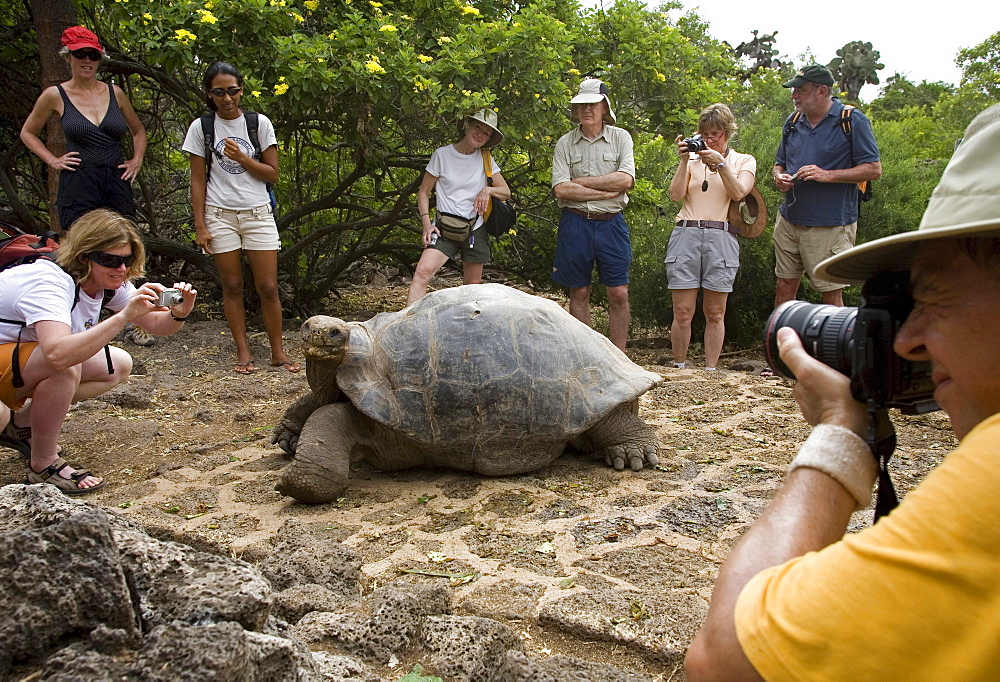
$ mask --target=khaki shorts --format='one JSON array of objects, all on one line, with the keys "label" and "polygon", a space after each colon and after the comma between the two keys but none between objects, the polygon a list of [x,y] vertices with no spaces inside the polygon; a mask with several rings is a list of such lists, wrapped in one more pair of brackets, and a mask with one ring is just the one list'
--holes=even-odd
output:
[{"label": "khaki shorts", "polygon": [[225,253],[241,249],[246,250],[278,251],[281,245],[274,219],[269,204],[251,209],[230,210],[212,206],[206,206],[205,218],[206,226],[212,238],[211,247],[213,253]]},{"label": "khaki shorts", "polygon": [[816,279],[812,274],[819,263],[832,256],[852,248],[856,237],[857,223],[835,226],[803,226],[790,223],[779,212],[773,234],[773,241],[776,261],[775,274],[776,278],[799,280],[804,274],[808,276],[811,289],[821,293],[846,288],[845,284]]},{"label": "khaki shorts", "polygon": [[[0,347],[0,401],[14,410],[19,410],[31,395],[30,393],[19,399],[16,396],[16,390],[13,385],[13,350],[20,344],[14,343],[2,343]],[[37,342],[21,342],[19,354],[20,369],[23,371],[28,359],[37,346]]]}]

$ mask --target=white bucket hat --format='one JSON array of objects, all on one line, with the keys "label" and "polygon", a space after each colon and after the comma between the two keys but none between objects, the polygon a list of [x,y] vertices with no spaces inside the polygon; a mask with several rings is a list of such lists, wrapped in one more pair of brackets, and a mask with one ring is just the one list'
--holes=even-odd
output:
[{"label": "white bucket hat", "polygon": [[464,128],[466,120],[473,120],[481,122],[490,127],[494,131],[483,148],[490,149],[502,143],[504,136],[502,132],[498,129],[498,117],[496,112],[491,109],[481,109],[473,114],[469,115],[459,123],[459,135],[464,136],[465,132]]},{"label": "white bucket hat", "polygon": [[930,199],[918,230],[887,237],[860,245],[829,258],[817,266],[815,276],[820,279],[851,284],[862,283],[878,271],[909,270],[920,242],[932,239],[960,237],[1000,237],[1000,105],[995,105],[980,113],[967,128],[963,140],[952,157]]},{"label": "white bucket hat", "polygon": [[[604,123],[608,124],[612,124],[616,123],[616,117],[613,111],[606,86],[600,79],[592,78],[587,78],[581,82],[578,94],[571,99],[571,105],[576,104],[594,103],[603,100],[607,102],[607,107],[608,111],[603,118]],[[576,112],[571,109],[571,120],[575,123],[579,123],[579,118]]]}]

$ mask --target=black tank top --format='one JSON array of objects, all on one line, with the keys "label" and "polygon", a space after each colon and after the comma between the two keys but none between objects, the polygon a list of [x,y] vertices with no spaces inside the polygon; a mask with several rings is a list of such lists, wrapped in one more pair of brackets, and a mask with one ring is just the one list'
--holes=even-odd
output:
[{"label": "black tank top", "polygon": [[128,130],[128,126],[116,100],[112,85],[107,83],[109,91],[109,106],[99,126],[95,125],[74,106],[61,85],[56,85],[64,103],[64,111],[61,118],[62,125],[67,142],[67,152],[74,151],[79,153],[82,167],[88,164],[111,166],[117,166],[124,162],[124,158],[121,145],[121,138]]}]

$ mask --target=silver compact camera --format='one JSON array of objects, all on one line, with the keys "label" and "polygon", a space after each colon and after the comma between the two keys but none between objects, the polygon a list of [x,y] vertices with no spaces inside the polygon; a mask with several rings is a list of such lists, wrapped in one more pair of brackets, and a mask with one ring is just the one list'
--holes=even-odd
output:
[{"label": "silver compact camera", "polygon": [[183,302],[183,294],[179,289],[173,288],[168,288],[159,293],[158,306],[163,307],[167,307],[179,304]]}]

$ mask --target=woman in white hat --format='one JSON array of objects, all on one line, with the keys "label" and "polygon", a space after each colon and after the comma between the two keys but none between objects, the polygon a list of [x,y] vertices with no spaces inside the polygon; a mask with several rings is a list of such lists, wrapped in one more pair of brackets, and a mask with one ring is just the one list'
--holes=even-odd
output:
[{"label": "woman in white hat", "polygon": [[684,202],[670,237],[665,261],[674,317],[671,327],[671,342],[675,367],[684,368],[691,336],[691,325],[696,309],[699,288],[703,290],[703,309],[706,319],[705,340],[705,370],[715,370],[723,345],[725,333],[724,321],[728,295],[732,291],[739,264],[738,229],[728,223],[729,202],[741,200],[753,189],[757,163],[752,155],[739,153],[729,147],[729,141],[738,128],[731,110],[725,104],[714,104],[701,111],[693,150],[681,135],[676,138],[681,161],[669,187],[670,200]]},{"label": "woman in white hat", "polygon": [[[417,203],[423,230],[422,239],[425,249],[419,260],[410,285],[407,301],[407,306],[426,294],[429,282],[449,258],[462,257],[464,285],[481,283],[483,265],[491,261],[488,236],[483,225],[483,216],[493,196],[505,201],[510,198],[510,191],[496,163],[488,151],[502,142],[503,136],[497,126],[497,114],[489,109],[483,109],[463,119],[458,125],[459,140],[453,144],[438,148],[433,152],[418,190]],[[430,195],[433,189],[436,198],[435,221],[430,220]],[[486,164],[490,165],[492,185],[487,182]]]}]

